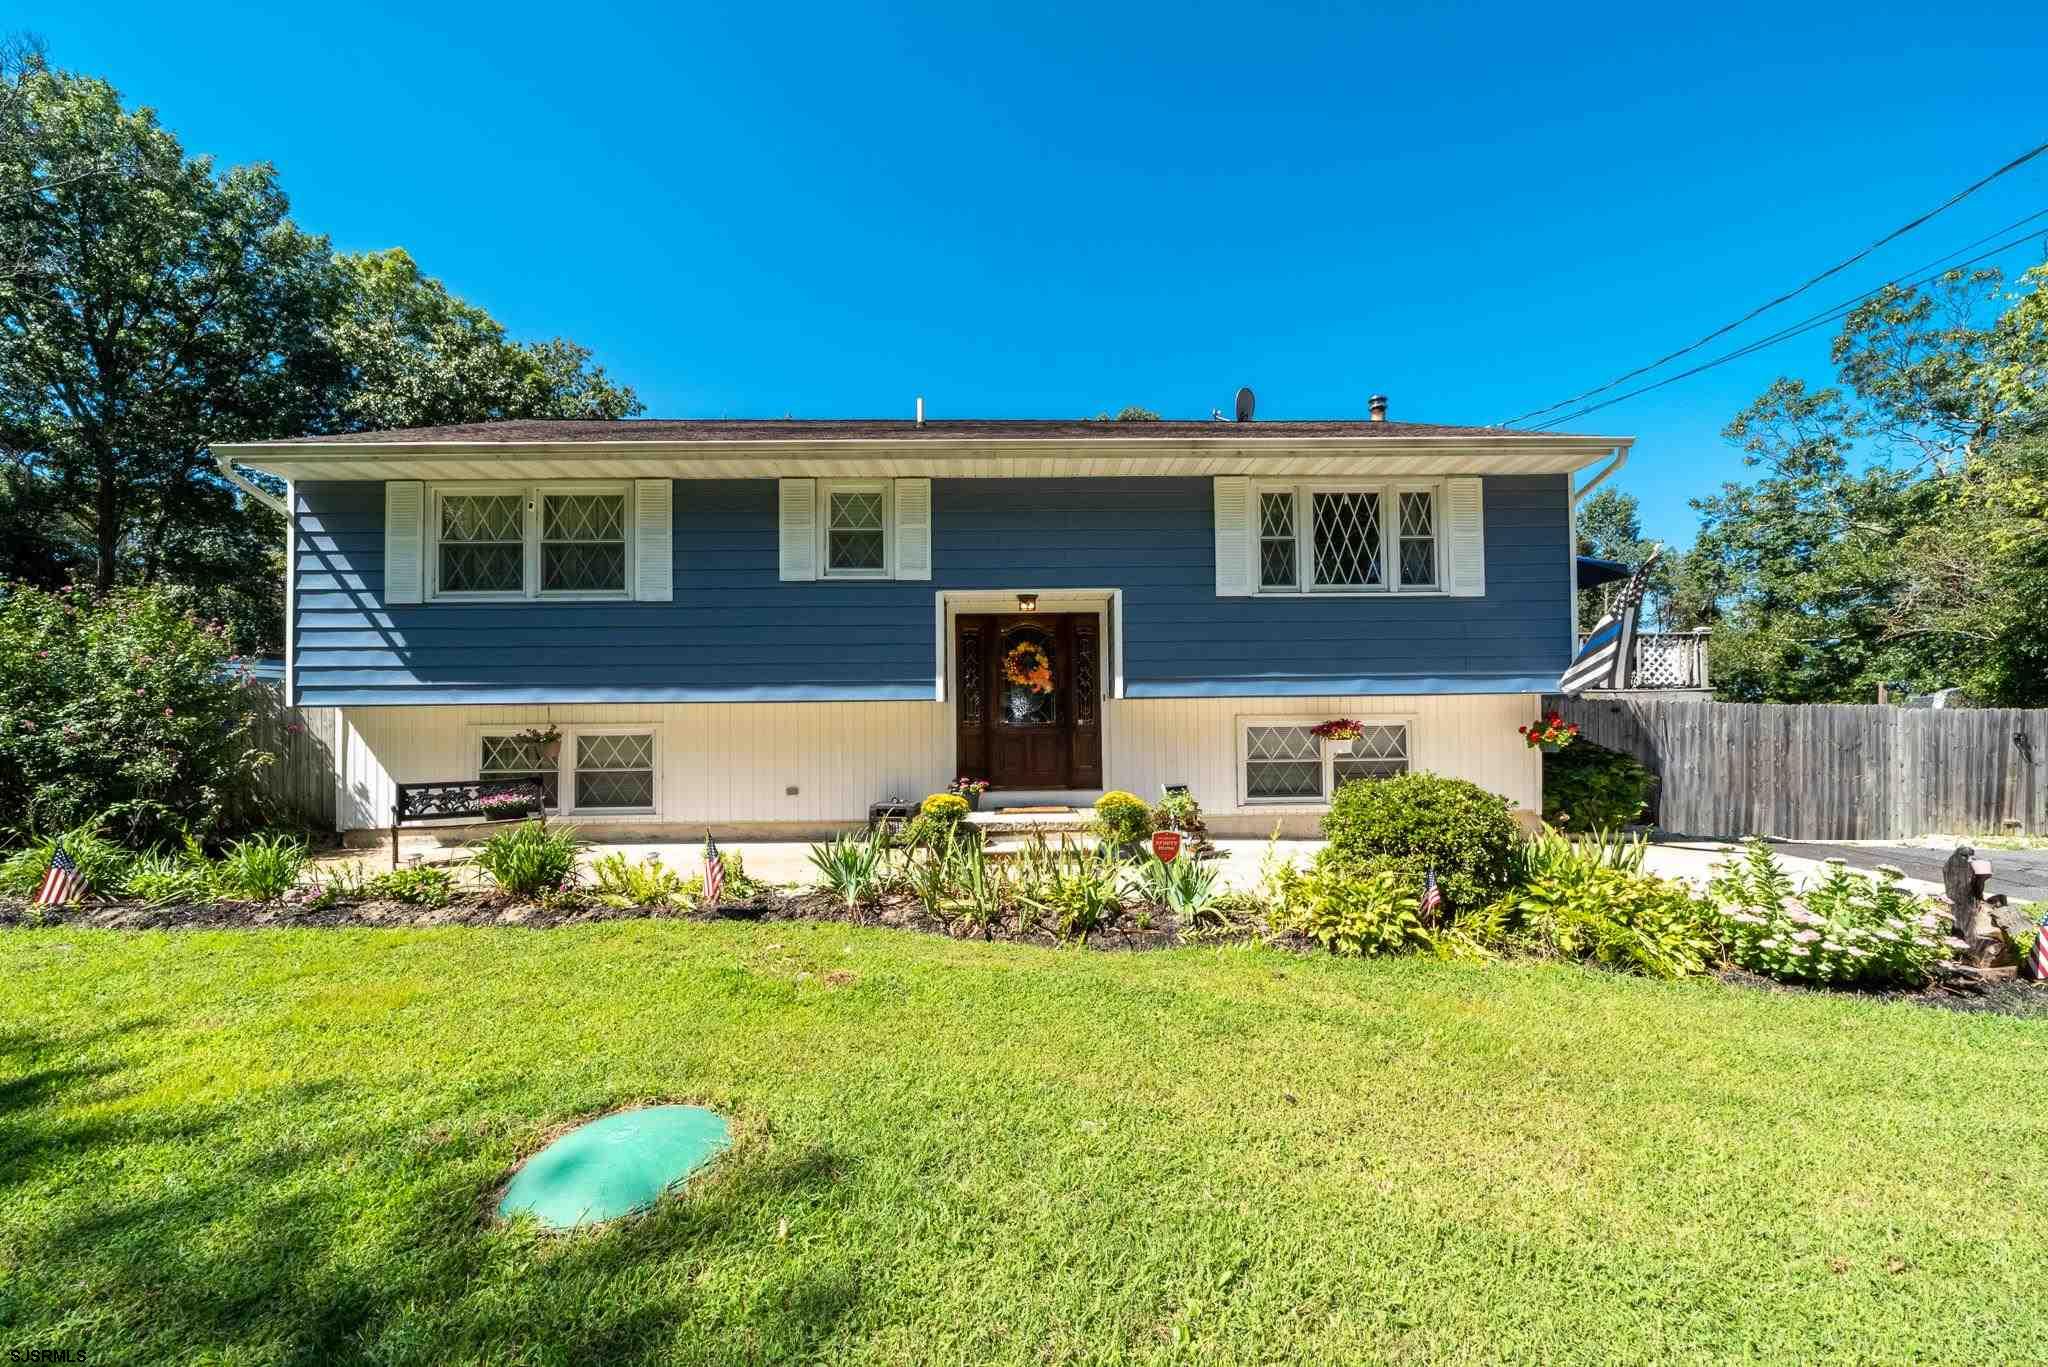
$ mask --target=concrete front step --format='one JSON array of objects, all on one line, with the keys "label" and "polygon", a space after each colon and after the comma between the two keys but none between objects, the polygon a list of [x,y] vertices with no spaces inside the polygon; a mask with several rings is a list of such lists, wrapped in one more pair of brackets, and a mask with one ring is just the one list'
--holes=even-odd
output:
[{"label": "concrete front step", "polygon": [[983,811],[971,813],[965,820],[989,837],[1043,835],[1052,838],[1062,833],[1078,833],[1088,831],[1093,821],[1092,808],[1067,808],[1059,811],[1043,812],[1021,812]]}]

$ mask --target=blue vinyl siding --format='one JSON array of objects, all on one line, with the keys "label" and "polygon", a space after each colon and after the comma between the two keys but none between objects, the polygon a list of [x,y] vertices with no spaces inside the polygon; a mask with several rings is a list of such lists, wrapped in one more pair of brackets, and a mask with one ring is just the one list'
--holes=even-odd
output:
[{"label": "blue vinyl siding", "polygon": [[383,486],[359,481],[296,485],[298,532],[295,657],[299,701],[309,705],[677,701],[916,700],[933,697],[935,593],[941,589],[1123,588],[1127,694],[1134,697],[1358,693],[1527,692],[1551,687],[1567,661],[1568,530],[1566,477],[1489,477],[1486,482],[1487,596],[1483,598],[1219,598],[1215,595],[1211,481],[1201,478],[936,480],[933,486],[933,580],[784,583],[777,578],[777,488],[773,481],[677,481],[673,602],[383,604]]}]

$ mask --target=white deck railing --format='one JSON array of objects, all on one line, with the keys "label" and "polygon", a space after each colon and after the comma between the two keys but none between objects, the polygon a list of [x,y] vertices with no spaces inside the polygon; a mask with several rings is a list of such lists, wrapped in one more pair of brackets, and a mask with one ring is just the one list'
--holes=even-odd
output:
[{"label": "white deck railing", "polygon": [[[1706,689],[1710,687],[1707,652],[1707,630],[1702,629],[1691,632],[1679,633],[1639,632],[1635,637],[1627,687],[1643,689]],[[1583,645],[1585,636],[1582,632],[1578,642]]]}]

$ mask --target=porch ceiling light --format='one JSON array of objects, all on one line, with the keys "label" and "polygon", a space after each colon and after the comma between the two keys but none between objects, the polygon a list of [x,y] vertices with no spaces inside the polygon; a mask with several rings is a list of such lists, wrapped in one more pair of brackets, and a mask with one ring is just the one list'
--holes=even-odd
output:
[{"label": "porch ceiling light", "polygon": [[1018,593],[1017,598],[1017,605],[1020,612],[1025,613],[1035,613],[1038,608],[1038,595],[1034,593]]}]

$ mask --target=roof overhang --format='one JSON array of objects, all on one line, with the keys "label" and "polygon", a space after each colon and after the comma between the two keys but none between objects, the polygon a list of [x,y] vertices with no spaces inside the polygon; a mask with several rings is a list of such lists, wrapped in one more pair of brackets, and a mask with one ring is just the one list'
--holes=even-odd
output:
[{"label": "roof overhang", "polygon": [[215,454],[289,480],[453,480],[638,478],[747,479],[782,477],[926,477],[955,478],[1251,475],[1379,478],[1451,475],[1571,473],[1629,448],[1634,438],[1515,434],[1478,437],[1211,439],[1105,438],[1082,441],[1043,439],[890,439],[675,441],[240,443],[214,445]]}]

